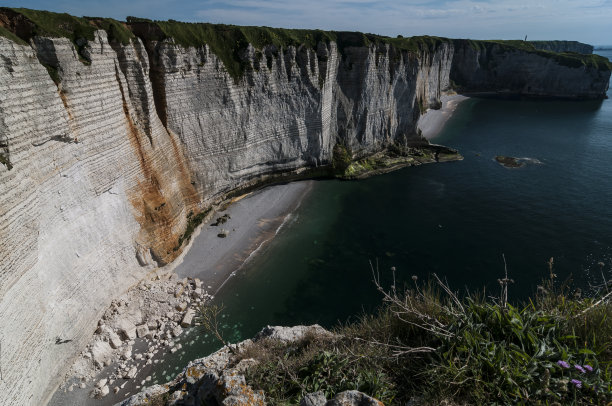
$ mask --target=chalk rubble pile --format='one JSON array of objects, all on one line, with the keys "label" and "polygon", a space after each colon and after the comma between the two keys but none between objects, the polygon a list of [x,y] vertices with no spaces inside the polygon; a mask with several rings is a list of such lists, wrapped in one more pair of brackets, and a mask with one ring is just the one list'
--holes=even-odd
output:
[{"label": "chalk rubble pile", "polygon": [[[175,342],[184,331],[195,323],[197,307],[213,297],[205,291],[202,281],[196,278],[179,279],[176,274],[166,275],[157,272],[152,278],[144,281],[113,302],[98,322],[98,326],[90,343],[80,355],[66,377],[77,377],[79,388],[86,388],[89,381],[105,376],[96,382],[90,394],[91,397],[101,398],[109,394],[111,390],[116,393],[126,385],[128,381],[135,378],[142,367],[163,361],[155,357],[165,352],[175,353],[183,347]],[[72,391],[77,384],[72,383],[68,388],[65,383],[63,388]],[[152,379],[149,375],[142,381],[141,386]],[[111,365],[110,372],[106,369]]]}]

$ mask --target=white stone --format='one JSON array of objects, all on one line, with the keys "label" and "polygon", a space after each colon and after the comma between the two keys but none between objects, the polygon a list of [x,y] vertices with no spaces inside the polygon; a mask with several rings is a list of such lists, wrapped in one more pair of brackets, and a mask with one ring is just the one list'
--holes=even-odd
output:
[{"label": "white stone", "polygon": [[108,386],[104,386],[100,388],[100,393],[98,395],[99,399],[100,398],[104,397],[108,395],[110,391]]},{"label": "white stone", "polygon": [[117,329],[120,335],[123,340],[132,340],[136,338],[136,326],[127,318],[123,318],[116,322]]},{"label": "white stone", "polygon": [[111,331],[108,334],[109,342],[110,346],[115,349],[117,349],[121,347],[123,343],[119,336],[115,333],[115,332]]},{"label": "white stone", "polygon": [[132,348],[131,346],[127,346],[121,353],[121,358],[125,360],[129,360],[132,356]]},{"label": "white stone", "polygon": [[172,331],[172,335],[173,337],[177,337],[180,336],[183,331],[184,330],[180,327],[182,326],[176,326]]},{"label": "white stone", "polygon": [[123,376],[123,378],[128,379],[132,379],[136,376],[138,371],[136,367],[135,366],[131,368],[130,368],[127,373]]},{"label": "white stone", "polygon": [[96,341],[93,345],[91,350],[94,362],[100,367],[104,366],[105,363],[110,360],[112,354],[112,350],[108,343],[104,341]]},{"label": "white stone", "polygon": [[149,332],[147,325],[143,325],[145,324],[136,327],[136,331],[137,337],[142,338],[146,336]]},{"label": "white stone", "polygon": [[185,312],[180,325],[184,328],[190,327],[192,323],[195,315],[195,311],[192,307]]}]

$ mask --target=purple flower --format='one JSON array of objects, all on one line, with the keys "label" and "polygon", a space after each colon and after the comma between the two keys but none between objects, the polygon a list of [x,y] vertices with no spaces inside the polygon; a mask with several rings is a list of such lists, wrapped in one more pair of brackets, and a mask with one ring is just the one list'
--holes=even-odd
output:
[{"label": "purple flower", "polygon": [[566,361],[560,360],[556,363],[559,365],[559,366],[566,369],[570,367],[568,363]]},{"label": "purple flower", "polygon": [[585,369],[583,367],[579,365],[575,365],[575,369],[581,372],[582,373],[586,373]]},{"label": "purple flower", "polygon": [[588,371],[591,372],[593,371],[593,367],[587,364],[588,365],[583,365],[583,368]]},{"label": "purple flower", "polygon": [[582,383],[581,381],[576,379],[572,379],[570,382],[576,386],[574,387],[581,388],[582,388]]}]

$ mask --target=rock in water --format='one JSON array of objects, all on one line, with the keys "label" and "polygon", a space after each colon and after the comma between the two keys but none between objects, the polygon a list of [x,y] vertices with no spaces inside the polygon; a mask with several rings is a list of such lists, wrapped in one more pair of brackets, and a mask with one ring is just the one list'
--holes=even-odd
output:
[{"label": "rock in water", "polygon": [[126,379],[132,379],[136,376],[138,371],[136,367],[135,366],[131,368],[124,374],[123,378]]},{"label": "rock in water", "polygon": [[110,391],[109,387],[105,385],[106,386],[101,387],[100,390],[100,391],[97,397],[101,398],[106,396],[108,395]]},{"label": "rock in water", "polygon": [[98,381],[96,385],[96,388],[101,388],[107,384],[108,380],[109,379],[102,379]]},{"label": "rock in water", "polygon": [[519,168],[525,166],[526,164],[525,162],[518,158],[506,156],[502,156],[500,155],[501,156],[496,156],[495,159],[499,164],[507,168]]},{"label": "rock in water", "polygon": [[187,311],[183,317],[182,321],[181,322],[181,327],[186,328],[192,325],[193,319],[195,315],[195,310],[191,308],[187,310]]}]

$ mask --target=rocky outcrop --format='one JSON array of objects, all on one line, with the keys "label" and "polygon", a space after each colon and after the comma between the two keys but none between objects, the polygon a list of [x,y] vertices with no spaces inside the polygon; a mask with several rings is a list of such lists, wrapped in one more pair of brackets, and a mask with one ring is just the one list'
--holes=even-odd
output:
[{"label": "rocky outcrop", "polygon": [[[165,384],[152,386],[118,404],[117,406],[144,406],[152,403],[177,406],[182,405],[214,404],[223,405],[266,405],[265,393],[254,389],[247,384],[244,375],[247,370],[258,362],[254,359],[242,358],[241,353],[260,340],[271,340],[287,343],[294,343],[310,335],[332,337],[333,334],[317,325],[292,327],[274,326],[267,326],[251,340],[249,339],[234,345],[230,348],[225,347],[207,357],[191,361],[174,380]],[[305,395],[299,405],[318,406],[382,406],[381,402],[359,391],[353,390],[340,393],[328,401],[322,391]]]},{"label": "rocky outcrop", "polygon": [[594,49],[592,45],[587,44],[576,41],[562,41],[557,40],[553,41],[529,41],[536,49],[554,52],[571,52],[583,54],[592,54]]},{"label": "rocky outcrop", "polygon": [[[566,97],[603,97],[610,71],[565,67],[552,59],[517,51],[506,55],[494,50],[478,51],[444,40],[392,42],[357,33],[335,33],[333,38],[308,45],[272,43],[255,46],[248,44],[232,53],[243,70],[237,77],[208,44],[183,45],[172,39],[149,36],[153,26],[116,41],[125,26],[115,21],[108,32],[85,22],[87,37],[77,37],[78,30],[68,31],[69,24],[48,36],[36,36],[35,24],[16,12],[0,11],[0,290],[0,363],[6,388],[0,392],[1,405],[45,404],[73,358],[82,351],[111,301],[160,266],[171,263],[180,253],[183,233],[194,226],[198,214],[233,190],[253,185],[274,174],[326,167],[332,163],[334,146],[340,144],[356,160],[396,144],[406,147],[426,143],[415,128],[419,116],[428,108],[436,108],[454,76],[467,90],[515,90]],[[140,334],[129,326],[119,333],[128,337]],[[103,364],[108,348],[96,348]],[[109,348],[118,343],[109,333]]]}]

